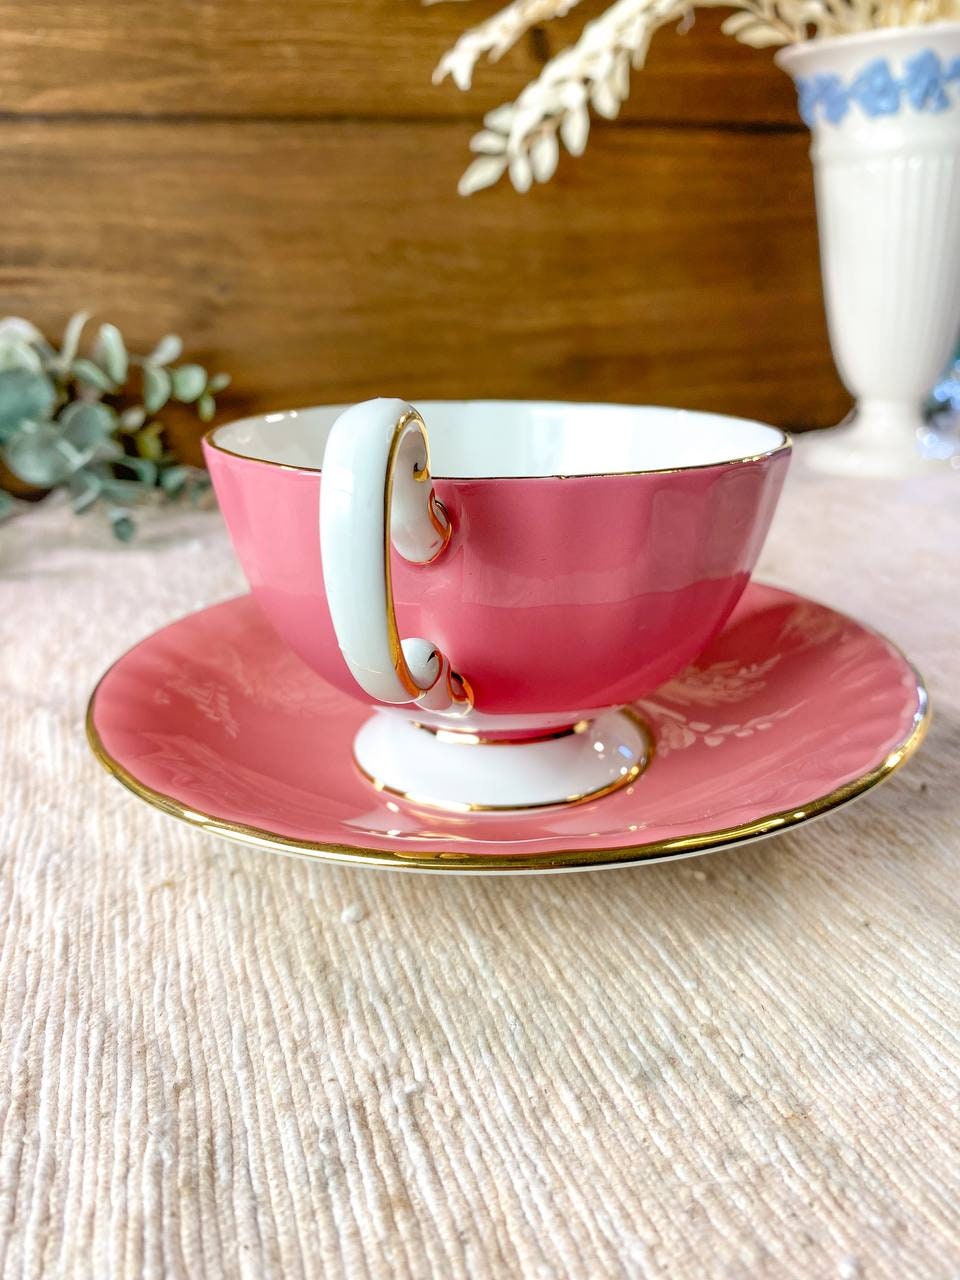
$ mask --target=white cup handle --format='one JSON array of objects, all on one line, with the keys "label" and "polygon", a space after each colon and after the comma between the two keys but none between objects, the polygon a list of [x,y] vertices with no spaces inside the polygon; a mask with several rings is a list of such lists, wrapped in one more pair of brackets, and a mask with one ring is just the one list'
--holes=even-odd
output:
[{"label": "white cup handle", "polygon": [[469,684],[452,670],[448,659],[428,639],[399,637],[392,590],[391,543],[403,558],[417,564],[429,564],[444,552],[451,534],[450,521],[430,482],[428,438],[424,422],[414,407],[402,400],[381,398],[357,404],[339,415],[328,436],[321,468],[320,541],[327,602],[339,646],[354,679],[372,699],[391,704],[413,703],[430,711],[459,715],[471,710],[472,698]]}]

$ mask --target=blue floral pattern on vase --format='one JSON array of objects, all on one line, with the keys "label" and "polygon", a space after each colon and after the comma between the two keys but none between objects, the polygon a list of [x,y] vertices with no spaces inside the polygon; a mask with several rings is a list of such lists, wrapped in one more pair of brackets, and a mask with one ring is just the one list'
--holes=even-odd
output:
[{"label": "blue floral pattern on vase", "polygon": [[821,119],[831,124],[840,124],[855,104],[871,118],[897,114],[905,104],[918,111],[937,113],[945,111],[959,99],[947,93],[948,86],[960,81],[960,57],[946,64],[933,49],[925,49],[906,60],[901,78],[895,75],[887,59],[877,58],[866,65],[847,87],[836,73],[821,73],[797,79],[800,115],[811,129]]}]

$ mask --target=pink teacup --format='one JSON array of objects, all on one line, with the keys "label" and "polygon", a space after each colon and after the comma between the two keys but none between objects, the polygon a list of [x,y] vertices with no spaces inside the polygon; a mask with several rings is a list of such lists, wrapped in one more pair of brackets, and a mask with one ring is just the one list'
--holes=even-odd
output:
[{"label": "pink teacup", "polygon": [[414,407],[400,400],[378,399],[349,408],[323,407],[246,419],[212,430],[204,442],[207,463],[239,558],[262,611],[290,647],[327,681],[378,708],[354,742],[357,764],[378,788],[421,803],[462,810],[495,810],[584,801],[634,782],[652,755],[647,731],[629,705],[681,671],[720,630],[748,581],[771,519],[789,461],[790,439],[780,430],[750,421],[662,408],[522,402],[436,402]]}]

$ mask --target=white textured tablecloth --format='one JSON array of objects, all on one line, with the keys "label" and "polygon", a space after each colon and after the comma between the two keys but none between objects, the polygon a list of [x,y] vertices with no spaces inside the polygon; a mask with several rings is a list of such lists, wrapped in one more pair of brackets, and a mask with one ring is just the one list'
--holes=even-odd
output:
[{"label": "white textured tablecloth", "polygon": [[935,721],[920,755],[878,792],[806,829],[705,859],[572,876],[516,879],[434,878],[322,866],[233,847],[150,810],[101,771],[83,741],[85,700],[102,669],[132,643],[182,613],[238,592],[243,583],[216,513],[150,514],[135,545],[117,547],[96,520],[40,508],[0,529],[0,825],[0,1276],[63,1277],[650,1277],[945,1278],[960,1275],[960,894],[959,475],[915,482],[821,481],[793,475],[761,565],[764,577],[847,609],[899,641],[929,679]]}]

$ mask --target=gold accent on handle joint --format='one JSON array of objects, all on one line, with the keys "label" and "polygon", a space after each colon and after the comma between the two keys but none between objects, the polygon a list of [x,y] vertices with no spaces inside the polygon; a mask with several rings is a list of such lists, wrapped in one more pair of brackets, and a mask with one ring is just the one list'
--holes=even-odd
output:
[{"label": "gold accent on handle joint", "polygon": [[[393,590],[391,556],[392,552],[391,519],[394,478],[397,457],[405,430],[412,423],[419,431],[424,450],[424,464],[412,472],[417,483],[429,482],[431,477],[428,435],[422,417],[415,409],[410,409],[400,416],[395,426],[388,454],[384,490],[384,598],[390,654],[395,673],[414,702],[432,687],[421,688],[415,680],[404,655],[397,623]],[[428,512],[431,523],[442,539],[442,544],[427,563],[432,563],[446,550],[453,529],[444,507],[431,489],[428,498]],[[447,691],[453,703],[473,705],[472,691],[464,678],[450,671],[446,680]],[[442,670],[443,658],[437,654]]]}]

